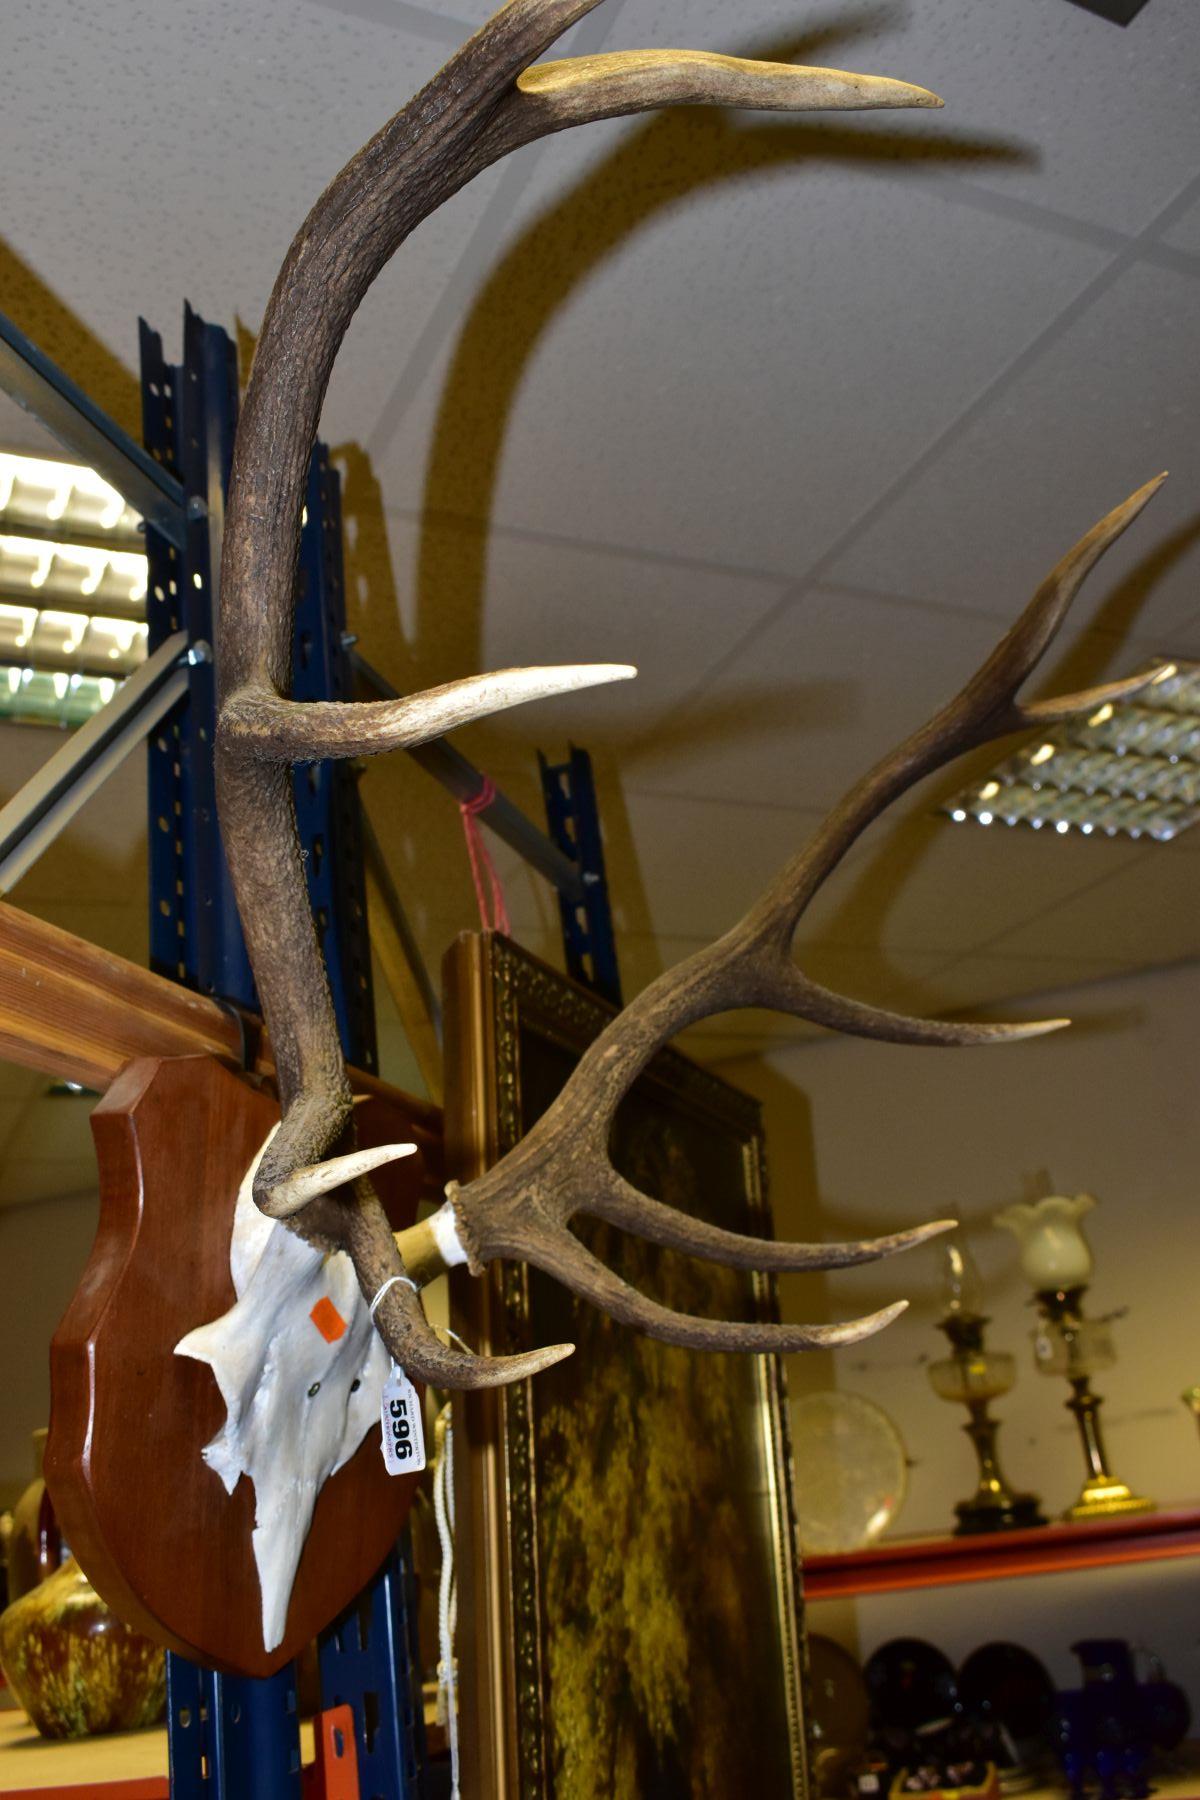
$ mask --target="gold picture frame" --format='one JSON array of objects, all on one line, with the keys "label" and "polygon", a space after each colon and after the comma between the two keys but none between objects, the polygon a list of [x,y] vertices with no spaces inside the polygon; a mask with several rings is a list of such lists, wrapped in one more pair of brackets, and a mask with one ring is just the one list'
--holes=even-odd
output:
[{"label": "gold picture frame", "polygon": [[[451,1285],[453,1326],[476,1349],[497,1354],[545,1341],[576,1341],[577,1354],[533,1381],[455,1398],[459,1704],[463,1792],[476,1800],[722,1799],[736,1790],[775,1800],[807,1794],[800,1587],[782,1375],[777,1357],[710,1356],[671,1348],[617,1326],[522,1264],[501,1264]],[[613,1013],[608,1005],[499,935],[462,934],[445,958],[448,1171],[469,1180],[517,1143]],[[641,1185],[736,1230],[770,1235],[759,1104],[684,1056],[662,1051],[623,1104],[614,1132],[614,1160]],[[582,1220],[580,1233],[627,1277],[669,1303],[726,1316],[776,1316],[770,1278],[685,1258]]]}]

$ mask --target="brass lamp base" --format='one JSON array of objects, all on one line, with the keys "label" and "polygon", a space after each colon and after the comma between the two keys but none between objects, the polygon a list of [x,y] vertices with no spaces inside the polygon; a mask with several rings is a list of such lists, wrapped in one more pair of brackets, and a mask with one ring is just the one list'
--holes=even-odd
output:
[{"label": "brass lamp base", "polygon": [[1031,1494],[1008,1494],[1002,1499],[987,1499],[977,1496],[957,1504],[955,1510],[958,1520],[954,1535],[962,1536],[1032,1528],[1045,1525],[1047,1521],[1041,1512],[1038,1498]]},{"label": "brass lamp base", "polygon": [[1069,1522],[1149,1512],[1155,1510],[1155,1501],[1135,1495],[1125,1483],[1109,1475],[1094,1477],[1085,1482],[1078,1501],[1062,1515]]},{"label": "brass lamp base", "polygon": [[1088,1473],[1077,1502],[1062,1515],[1065,1521],[1074,1522],[1155,1511],[1155,1501],[1136,1495],[1127,1484],[1111,1474],[1098,1418],[1103,1399],[1091,1390],[1090,1375],[1094,1366],[1109,1367],[1113,1353],[1095,1345],[1089,1353],[1083,1335],[1089,1327],[1080,1310],[1084,1289],[1080,1287],[1058,1291],[1039,1291],[1037,1297],[1044,1317],[1058,1330],[1065,1355],[1062,1371],[1068,1378],[1073,1396],[1065,1403],[1078,1425]]}]

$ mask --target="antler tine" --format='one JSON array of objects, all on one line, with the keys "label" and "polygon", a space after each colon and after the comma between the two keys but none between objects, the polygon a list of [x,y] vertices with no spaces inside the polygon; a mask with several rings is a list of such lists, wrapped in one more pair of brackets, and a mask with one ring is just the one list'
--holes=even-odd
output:
[{"label": "antler tine", "polygon": [[772,63],[703,52],[667,49],[606,53],[538,65],[522,74],[516,84],[526,108],[533,110],[539,135],[570,126],[671,105],[716,105],[774,111],[851,110],[890,108],[941,108],[944,102],[930,91],[901,81],[838,70]]},{"label": "antler tine", "polygon": [[[843,1243],[809,1244],[771,1240],[732,1232],[694,1218],[639,1191],[609,1167],[574,1210],[598,1218],[659,1245],[731,1267],[781,1272],[832,1270],[858,1266],[897,1255],[957,1227],[957,1220],[937,1221],[872,1240]],[[459,1210],[466,1203],[455,1189]]]},{"label": "antler tine", "polygon": [[1031,726],[1056,724],[1067,721],[1107,704],[1115,704],[1137,696],[1148,687],[1174,673],[1175,664],[1157,664],[1142,672],[1069,695],[1024,704],[1021,709],[1024,723]]},{"label": "antler tine", "polygon": [[229,737],[243,743],[253,754],[290,762],[375,755],[396,748],[421,744],[483,717],[535,700],[635,677],[637,668],[626,664],[584,664],[511,669],[467,678],[400,699],[351,705],[322,702],[296,703],[271,692],[244,691],[225,709],[225,723]]},{"label": "antler tine", "polygon": [[908,1308],[904,1299],[865,1317],[830,1325],[782,1324],[759,1321],[727,1321],[684,1314],[663,1306],[630,1285],[586,1249],[566,1228],[541,1225],[525,1230],[520,1256],[572,1291],[621,1322],[665,1342],[697,1350],[785,1354],[847,1346],[859,1342],[886,1328]]},{"label": "antler tine", "polygon": [[376,1326],[392,1358],[413,1379],[453,1390],[491,1388],[534,1376],[573,1353],[573,1343],[544,1346],[522,1354],[497,1357],[480,1356],[442,1343],[427,1321],[415,1285],[410,1279],[380,1203],[367,1180],[354,1183],[353,1202],[343,1214],[344,1244],[352,1258],[364,1300],[373,1307]]}]

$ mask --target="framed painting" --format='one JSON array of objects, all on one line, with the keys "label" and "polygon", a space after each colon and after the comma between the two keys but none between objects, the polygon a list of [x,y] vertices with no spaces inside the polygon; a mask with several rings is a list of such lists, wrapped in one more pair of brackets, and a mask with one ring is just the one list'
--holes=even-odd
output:
[{"label": "framed painting", "polygon": [[[798,1797],[806,1793],[799,1583],[781,1377],[777,1358],[691,1353],[630,1332],[522,1264],[499,1264],[451,1289],[454,1326],[472,1347],[498,1353],[552,1341],[574,1341],[576,1354],[532,1381],[455,1400],[459,1695],[464,1792],[480,1800],[722,1800],[733,1792]],[[467,1180],[516,1144],[557,1094],[580,1054],[612,1015],[605,1003],[495,934],[463,934],[446,956],[446,1155],[450,1173]],[[623,1174],[652,1195],[735,1231],[769,1234],[759,1104],[670,1049],[660,1054],[623,1103],[614,1127],[614,1161]],[[669,1306],[714,1317],[774,1317],[775,1299],[769,1278],[699,1262],[580,1218],[572,1228],[627,1280]]]}]

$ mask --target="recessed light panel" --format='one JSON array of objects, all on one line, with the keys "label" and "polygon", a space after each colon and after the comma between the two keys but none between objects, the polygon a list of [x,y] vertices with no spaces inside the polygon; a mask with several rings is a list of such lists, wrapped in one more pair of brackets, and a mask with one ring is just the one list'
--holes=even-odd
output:
[{"label": "recessed light panel", "polygon": [[1132,701],[1103,704],[1094,712],[1033,737],[986,778],[955,796],[940,809],[956,822],[1027,827],[1064,835],[1144,837],[1167,843],[1200,818],[1200,663],[1168,663],[1157,678]]},{"label": "recessed light panel", "polygon": [[148,632],[145,617],[147,563],[137,518],[117,492],[91,469],[55,460],[0,452],[0,718],[68,726],[80,723],[106,703],[122,680],[145,660]]}]

